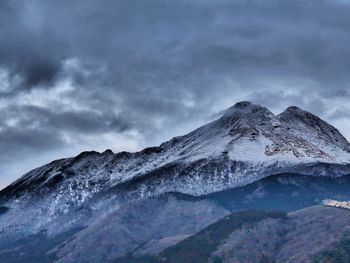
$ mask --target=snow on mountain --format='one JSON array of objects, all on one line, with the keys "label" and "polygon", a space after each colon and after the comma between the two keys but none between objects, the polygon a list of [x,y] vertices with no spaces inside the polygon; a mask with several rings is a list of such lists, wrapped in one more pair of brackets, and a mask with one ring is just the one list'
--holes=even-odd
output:
[{"label": "snow on mountain", "polygon": [[[102,153],[94,152],[85,152],[75,157],[58,160],[31,171],[0,192],[3,206],[10,207],[10,211],[0,217],[0,225],[2,229],[13,227],[14,222],[8,219],[16,215],[25,218],[18,221],[24,225],[30,222],[35,222],[30,231],[36,231],[45,228],[54,218],[76,212],[79,207],[89,207],[90,214],[116,209],[119,204],[128,200],[157,195],[168,192],[179,192],[197,196],[249,184],[267,176],[285,173],[295,173],[313,176],[339,176],[350,174],[350,145],[337,129],[312,114],[293,106],[277,116],[264,107],[248,102],[239,102],[227,110],[222,117],[183,136],[176,137],[156,147],[151,147],[135,153],[123,152],[115,154],[109,150]],[[91,218],[91,215],[78,214],[81,217]],[[70,221],[70,226],[75,223]],[[40,221],[34,221],[39,217]]]},{"label": "snow on mountain", "polygon": [[346,139],[341,134],[336,128],[322,120],[318,117],[309,112],[302,110],[295,106],[293,106],[288,108],[282,113],[277,117],[282,121],[297,135],[304,138],[333,158],[335,162],[342,162],[346,163],[349,162],[350,145]]},{"label": "snow on mountain", "polygon": [[[239,102],[227,110],[221,118],[201,127],[186,135],[175,138],[156,147],[147,148],[140,152],[133,153],[123,152],[114,154],[109,150],[103,153],[91,152],[84,152],[74,158],[58,160],[30,172],[2,191],[2,195],[27,192],[45,191],[46,188],[60,187],[62,182],[70,181],[69,188],[64,187],[66,191],[71,192],[75,189],[79,190],[86,189],[93,193],[105,187],[113,186],[143,177],[161,169],[177,166],[182,177],[186,177],[179,166],[188,167],[194,166],[193,170],[188,172],[199,177],[206,172],[205,164],[220,162],[220,167],[214,168],[216,176],[222,176],[232,181],[232,187],[249,183],[259,178],[252,178],[248,175],[243,177],[239,167],[241,165],[247,175],[252,168],[259,167],[258,172],[262,173],[261,169],[276,166],[280,169],[307,164],[325,163],[330,164],[350,164],[350,145],[337,129],[312,114],[295,107],[290,107],[280,115],[276,116],[266,108],[249,102]],[[84,202],[84,196],[80,196],[80,201]],[[215,180],[215,175],[211,173],[210,177]],[[230,167],[234,163],[237,169]],[[195,166],[200,163],[200,167]]]}]

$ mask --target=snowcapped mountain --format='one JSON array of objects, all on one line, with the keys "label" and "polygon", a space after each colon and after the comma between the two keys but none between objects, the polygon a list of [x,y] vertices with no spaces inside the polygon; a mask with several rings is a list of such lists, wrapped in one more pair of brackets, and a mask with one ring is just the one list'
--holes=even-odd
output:
[{"label": "snowcapped mountain", "polygon": [[[163,234],[157,232],[159,223],[170,224],[160,215],[170,213],[174,218],[172,232],[165,235],[192,234],[192,221],[201,220],[202,228],[229,212],[211,201],[202,201],[196,204],[197,209],[202,204],[201,212],[192,209],[193,204],[173,199],[169,201],[147,201],[149,196],[160,198],[168,194],[185,194],[198,198],[210,194],[247,185],[267,177],[296,174],[308,178],[312,176],[340,177],[350,174],[350,145],[338,130],[316,116],[293,106],[276,116],[265,107],[248,102],[239,102],[230,108],[218,119],[183,136],[176,137],[156,147],[151,147],[135,153],[123,152],[115,154],[109,149],[102,153],[94,152],[84,152],[75,157],[57,160],[29,172],[0,192],[0,247],[6,247],[8,242],[19,240],[45,232],[45,238],[57,239],[62,234],[79,232],[78,242],[89,239],[90,247],[94,247],[95,233],[99,230],[100,238],[104,238],[107,231],[121,231],[114,234],[119,237],[109,242],[120,247],[120,241],[129,238],[122,253],[152,238],[161,238],[167,230],[165,226]],[[152,229],[147,238],[138,236],[141,230],[135,232],[131,238],[132,229],[118,230],[122,226],[127,226],[131,219],[125,218],[124,214],[130,214],[134,217],[146,216],[153,220],[154,216],[148,213],[149,206],[160,213]],[[264,183],[264,188],[274,185],[294,184],[299,185],[301,180],[278,179],[278,183]],[[176,218],[182,213],[186,215],[192,214],[193,220],[188,220],[183,233],[176,230],[184,222]],[[76,250],[77,243],[73,242],[60,252],[63,255]],[[262,191],[259,185],[249,196],[260,196]],[[167,210],[161,212],[155,203],[160,202]],[[142,209],[138,206],[138,202],[143,202]],[[135,212],[133,206],[138,207]]]},{"label": "snowcapped mountain", "polygon": [[[73,194],[84,189],[89,190],[77,198],[77,202],[84,202],[86,198],[103,189],[123,184],[128,184],[140,181],[147,182],[157,181],[157,187],[148,194],[154,194],[167,191],[177,191],[195,195],[221,190],[226,187],[234,187],[250,183],[268,175],[285,172],[298,172],[306,166],[309,173],[319,175],[321,171],[315,167],[320,164],[325,164],[338,167],[337,172],[344,173],[348,172],[347,166],[350,162],[350,145],[337,129],[310,113],[293,106],[276,116],[266,108],[249,102],[239,102],[227,110],[222,117],[183,136],[173,138],[157,147],[151,147],[135,153],[123,152],[114,154],[109,150],[102,153],[94,152],[84,152],[76,157],[58,160],[34,170],[26,174],[1,192],[2,196],[27,193],[44,192],[48,189],[57,188]],[[144,183],[140,194],[147,194]],[[206,184],[198,187],[198,181]]]},{"label": "snowcapped mountain", "polygon": [[102,153],[94,152],[84,152],[73,158],[57,160],[29,172],[0,192],[2,205],[11,209],[6,214],[0,217],[0,227],[10,229],[15,224],[6,220],[13,215],[24,215],[20,220],[23,225],[41,218],[32,225],[33,232],[39,230],[57,217],[71,213],[81,207],[89,207],[89,213],[112,210],[127,201],[172,192],[177,192],[197,196],[249,184],[268,176],[289,173],[294,173],[313,176],[340,176],[350,174],[350,145],[337,129],[310,113],[293,106],[276,116],[265,107],[248,102],[239,102],[227,110],[222,117],[183,136],[173,138],[157,147],[151,147],[135,153],[123,152],[115,154],[109,150]]}]

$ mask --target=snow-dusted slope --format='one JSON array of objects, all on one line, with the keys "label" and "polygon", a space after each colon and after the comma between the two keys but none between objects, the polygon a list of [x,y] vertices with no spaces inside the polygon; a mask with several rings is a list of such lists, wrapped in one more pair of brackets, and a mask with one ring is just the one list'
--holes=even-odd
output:
[{"label": "snow-dusted slope", "polygon": [[318,117],[309,112],[302,110],[295,106],[287,108],[283,113],[277,116],[287,127],[293,131],[293,133],[309,141],[334,159],[334,162],[341,162],[348,163],[349,161],[350,145],[347,140],[343,137],[337,129],[331,125],[325,122]]},{"label": "snow-dusted slope", "polygon": [[[330,176],[339,176],[350,174],[350,145],[338,130],[315,116],[296,107],[291,107],[277,116],[264,107],[247,102],[240,102],[228,109],[221,118],[201,127],[186,135],[174,138],[158,147],[151,147],[135,153],[122,152],[115,154],[108,150],[104,153],[84,152],[76,157],[58,160],[30,172],[0,192],[3,206],[12,208],[8,212],[0,217],[0,229],[9,228],[15,224],[9,218],[24,216],[20,224],[36,221],[32,231],[38,231],[58,217],[76,212],[78,208],[89,207],[90,214],[116,209],[121,202],[168,192],[179,192],[194,195],[200,195],[244,185],[271,175],[286,173],[296,173],[315,176],[323,175]],[[91,219],[91,214],[85,216]],[[39,222],[34,220],[40,218]]]}]

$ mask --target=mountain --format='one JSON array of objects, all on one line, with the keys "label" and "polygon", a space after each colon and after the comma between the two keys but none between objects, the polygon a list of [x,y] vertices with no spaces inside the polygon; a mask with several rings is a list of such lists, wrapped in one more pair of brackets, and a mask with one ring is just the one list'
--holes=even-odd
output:
[{"label": "mountain", "polygon": [[[88,254],[91,262],[116,259],[152,241],[157,247],[156,252],[193,235],[210,224],[234,211],[258,208],[289,211],[316,204],[327,198],[350,199],[348,192],[350,169],[350,145],[338,130],[316,116],[293,106],[276,116],[265,107],[248,102],[239,102],[230,108],[218,119],[183,136],[176,137],[156,147],[151,147],[135,153],[123,152],[115,154],[110,150],[103,152],[84,152],[75,157],[57,160],[29,172],[0,192],[0,255],[6,255],[15,262],[22,262],[33,256],[33,249],[41,262],[50,262],[54,257],[59,262],[84,262]],[[19,258],[18,251],[24,254]]]},{"label": "mountain", "polygon": [[151,147],[135,153],[122,152],[114,154],[109,150],[102,153],[94,152],[84,152],[74,158],[61,159],[34,170],[25,175],[2,191],[1,196],[22,195],[25,188],[27,194],[60,187],[63,181],[65,186],[63,190],[69,191],[69,195],[76,195],[74,188],[84,192],[80,195],[75,196],[77,203],[82,203],[93,194],[103,189],[114,187],[118,185],[132,186],[139,196],[152,195],[172,191],[196,195],[200,195],[247,184],[273,174],[298,172],[313,175],[328,174],[331,170],[337,175],[343,175],[349,173],[350,153],[350,145],[337,129],[312,114],[292,106],[277,116],[264,107],[247,102],[239,102],[227,110],[222,117],[183,136],[173,138],[157,147]]},{"label": "mountain", "polygon": [[[11,241],[12,235],[3,236],[4,244],[0,245],[0,256],[6,258],[14,258],[15,260],[7,262],[50,262],[54,259],[58,262],[86,262],[88,257],[91,262],[111,261],[122,262],[120,258],[127,254],[133,259],[137,260],[141,257],[141,262],[145,263],[145,255],[154,255],[195,234],[211,224],[235,211],[250,210],[279,210],[283,212],[289,212],[322,203],[324,199],[335,198],[339,200],[350,200],[350,177],[346,176],[334,178],[330,177],[312,177],[293,174],[287,175],[270,176],[249,185],[200,196],[194,196],[176,193],[170,193],[155,197],[141,199],[121,204],[117,207],[110,206],[110,211],[101,209],[94,213],[86,206],[58,217],[42,227],[40,232],[28,234]],[[323,218],[325,226],[338,223],[331,218]],[[318,217],[322,217],[321,209]],[[18,256],[19,251],[24,254]]]},{"label": "mountain", "polygon": [[350,211],[330,207],[314,206],[304,209],[289,213],[256,211],[250,211],[238,212],[228,215],[194,235],[186,239],[154,256],[144,256],[134,257],[128,256],[120,258],[115,262],[136,262],[151,263],[162,262],[175,263],[179,262],[196,263],[202,263],[206,262],[215,263],[219,262],[223,263],[242,262],[249,263],[262,262],[274,262],[278,263],[291,262],[350,262],[350,234],[349,230],[350,218]]}]

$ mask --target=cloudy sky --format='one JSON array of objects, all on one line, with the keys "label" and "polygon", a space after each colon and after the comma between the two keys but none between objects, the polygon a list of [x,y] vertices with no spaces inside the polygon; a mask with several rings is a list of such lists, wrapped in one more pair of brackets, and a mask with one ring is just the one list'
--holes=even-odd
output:
[{"label": "cloudy sky", "polygon": [[114,151],[126,150],[134,151],[184,133],[214,118],[224,109],[241,100],[249,100],[265,105],[276,113],[291,105],[297,105],[322,117],[334,125],[350,140],[350,2],[343,0],[246,1],[242,0],[105,0],[101,1],[83,0],[0,0],[0,189],[27,171],[53,159],[75,155],[84,150],[103,150],[110,148]]}]

